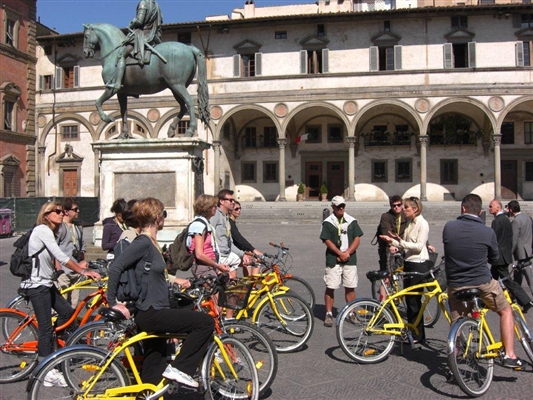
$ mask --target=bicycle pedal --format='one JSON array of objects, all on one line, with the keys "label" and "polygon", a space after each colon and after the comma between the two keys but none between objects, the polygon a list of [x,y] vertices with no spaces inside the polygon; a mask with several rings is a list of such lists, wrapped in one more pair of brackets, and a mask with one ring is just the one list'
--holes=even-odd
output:
[{"label": "bicycle pedal", "polygon": [[178,393],[179,391],[179,384],[175,381],[168,381],[168,388],[167,393],[170,394]]}]

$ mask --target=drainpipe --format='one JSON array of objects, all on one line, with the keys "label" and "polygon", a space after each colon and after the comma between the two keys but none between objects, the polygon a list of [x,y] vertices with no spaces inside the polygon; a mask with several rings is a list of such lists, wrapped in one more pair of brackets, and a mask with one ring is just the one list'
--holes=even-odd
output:
[{"label": "drainpipe", "polygon": [[[47,175],[50,176],[50,167],[51,159],[57,154],[58,150],[58,131],[56,121],[56,85],[57,79],[56,75],[57,71],[57,51],[55,38],[53,42],[54,44],[54,68],[55,68],[53,77],[53,86],[52,91],[53,95],[52,114],[52,120],[54,128],[55,145],[53,153],[48,156],[47,165]],[[45,145],[45,143],[42,144]]]}]

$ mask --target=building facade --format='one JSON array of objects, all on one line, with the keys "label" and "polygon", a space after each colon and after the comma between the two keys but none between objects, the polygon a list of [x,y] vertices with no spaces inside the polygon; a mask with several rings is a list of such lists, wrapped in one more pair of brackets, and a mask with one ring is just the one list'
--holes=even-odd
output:
[{"label": "building facade", "polygon": [[[305,200],[318,199],[320,187],[325,184],[330,198],[340,193],[350,200],[386,200],[389,195],[417,196],[430,201],[454,200],[474,191],[485,199],[506,198],[533,199],[533,87],[532,76],[533,4],[513,4],[448,2],[444,5],[405,2],[321,0],[310,5],[262,7],[250,0],[229,15],[207,17],[205,21],[163,25],[163,41],[179,41],[193,44],[206,54],[211,118],[210,127],[199,127],[196,135],[212,144],[212,148],[204,151],[204,181],[206,193],[214,193],[223,187],[234,189],[241,201],[295,201],[298,183],[305,183]],[[120,123],[102,123],[93,103],[103,92],[100,61],[83,57],[83,33],[39,37],[37,52],[37,193],[41,196],[99,196],[99,160],[90,143],[112,139],[120,134]],[[135,138],[163,138],[180,108],[168,91],[129,100],[128,125]],[[115,118],[119,115],[118,101],[111,99],[103,108]],[[180,136],[188,126],[186,116],[175,130]],[[188,90],[196,96],[195,81]]]}]

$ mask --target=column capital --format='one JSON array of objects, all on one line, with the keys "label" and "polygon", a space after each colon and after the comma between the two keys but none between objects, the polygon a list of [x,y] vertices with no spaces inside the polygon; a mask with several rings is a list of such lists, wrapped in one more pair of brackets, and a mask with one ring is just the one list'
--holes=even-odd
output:
[{"label": "column capital", "polygon": [[285,138],[278,138],[277,141],[278,143],[278,147],[281,149],[285,149],[287,143],[287,139]]},{"label": "column capital", "polygon": [[429,138],[429,136],[427,135],[420,135],[419,137],[419,141],[421,145],[426,146],[427,146]]},{"label": "column capital", "polygon": [[347,136],[346,139],[349,145],[349,147],[355,147],[356,141],[357,141],[357,137],[355,136]]},{"label": "column capital", "polygon": [[221,141],[219,140],[213,140],[212,145],[214,149],[219,150],[221,146]]},{"label": "column capital", "polygon": [[491,135],[492,139],[494,142],[495,146],[500,146],[501,142],[502,134],[496,134],[496,133]]}]

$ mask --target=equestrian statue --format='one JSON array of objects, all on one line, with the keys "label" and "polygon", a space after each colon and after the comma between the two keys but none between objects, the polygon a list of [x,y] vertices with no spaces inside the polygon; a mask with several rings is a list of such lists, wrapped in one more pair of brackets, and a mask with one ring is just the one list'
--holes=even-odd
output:
[{"label": "equestrian statue", "polygon": [[192,137],[197,127],[197,121],[194,108],[194,100],[187,90],[194,77],[197,69],[198,107],[198,116],[203,123],[208,125],[210,120],[209,103],[205,57],[198,48],[178,42],[161,42],[161,32],[162,16],[159,6],[155,0],[139,0],[136,17],[129,23],[129,34],[125,35],[122,30],[110,24],[84,24],[84,43],[83,50],[85,58],[92,58],[99,47],[102,66],[102,75],[106,90],[96,101],[96,107],[103,122],[114,122],[113,118],[103,112],[102,105],[116,93],[119,102],[122,122],[122,131],[118,138],[123,139],[132,138],[127,123],[127,97],[158,93],[168,87],[181,107],[178,114],[172,122],[167,133],[168,138],[174,137],[176,128],[183,115],[188,111],[190,115],[189,127],[186,132],[186,137]]}]

